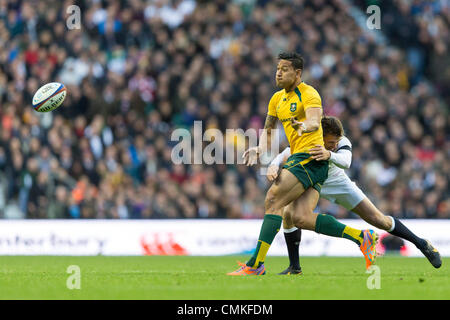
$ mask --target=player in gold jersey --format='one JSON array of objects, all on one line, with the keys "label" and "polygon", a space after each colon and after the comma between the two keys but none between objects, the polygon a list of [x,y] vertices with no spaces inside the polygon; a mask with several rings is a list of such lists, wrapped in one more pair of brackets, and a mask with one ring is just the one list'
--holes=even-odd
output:
[{"label": "player in gold jersey", "polygon": [[283,89],[275,93],[270,100],[264,129],[260,137],[259,146],[248,149],[244,154],[244,162],[250,166],[256,164],[260,156],[266,151],[271,139],[271,132],[278,118],[282,122],[292,153],[288,159],[276,182],[271,186],[266,195],[265,204],[265,214],[258,241],[254,254],[246,264],[239,263],[241,268],[227,275],[260,275],[265,274],[264,260],[271,244],[281,226],[283,208],[293,201],[295,212],[292,218],[296,227],[335,237],[346,238],[358,244],[366,259],[367,268],[374,260],[376,255],[375,248],[377,235],[371,230],[357,230],[340,223],[332,216],[312,213],[318,202],[320,189],[328,174],[328,162],[324,160],[314,160],[309,153],[313,149],[324,146],[323,136],[321,124],[322,112],[322,105],[320,96],[314,88],[301,80],[303,68],[303,58],[296,53],[280,53],[277,67],[276,78],[276,84]]}]

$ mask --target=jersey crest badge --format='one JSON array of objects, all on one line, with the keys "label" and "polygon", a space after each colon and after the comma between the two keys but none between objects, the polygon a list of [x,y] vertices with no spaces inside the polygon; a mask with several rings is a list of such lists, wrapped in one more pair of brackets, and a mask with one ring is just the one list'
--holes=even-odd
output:
[{"label": "jersey crest badge", "polygon": [[290,107],[290,111],[292,112],[295,112],[297,109],[297,103],[291,103]]}]

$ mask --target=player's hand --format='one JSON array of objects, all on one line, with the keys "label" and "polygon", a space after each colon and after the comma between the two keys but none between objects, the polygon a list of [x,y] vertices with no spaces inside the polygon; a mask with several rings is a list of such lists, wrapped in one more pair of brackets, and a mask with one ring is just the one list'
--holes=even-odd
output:
[{"label": "player's hand", "polygon": [[328,160],[331,156],[331,152],[326,149],[325,148],[325,147],[320,145],[316,145],[315,147],[309,150],[309,152],[314,160],[320,161],[323,160]]},{"label": "player's hand", "polygon": [[295,119],[295,117],[290,118],[291,126],[292,126],[294,130],[296,130],[299,136],[303,136],[302,135],[305,130],[305,126],[303,122],[299,122],[299,121]]},{"label": "player's hand", "polygon": [[270,165],[267,170],[266,176],[270,182],[274,181],[277,177],[278,176],[279,166],[275,165]]},{"label": "player's hand", "polygon": [[256,164],[257,164],[258,159],[261,152],[259,147],[252,147],[244,152],[243,156],[244,162],[247,166],[252,166]]}]

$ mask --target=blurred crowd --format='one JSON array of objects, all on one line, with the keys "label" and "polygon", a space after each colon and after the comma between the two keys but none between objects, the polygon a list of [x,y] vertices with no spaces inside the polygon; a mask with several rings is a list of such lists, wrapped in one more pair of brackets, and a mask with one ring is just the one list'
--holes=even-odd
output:
[{"label": "blurred crowd", "polygon": [[[382,211],[400,218],[450,218],[449,182],[450,168],[448,160],[450,151],[448,107],[440,94],[442,88],[426,80],[425,67],[415,70],[406,48],[378,44],[369,33],[363,32],[348,13],[348,1],[303,0],[283,1],[232,0],[202,1],[187,0],[73,1],[34,1],[0,0],[0,218],[261,218],[264,213],[264,195],[269,183],[258,169],[240,165],[174,164],[171,155],[175,142],[170,139],[173,130],[179,128],[191,129],[195,120],[202,121],[203,129],[262,129],[269,99],[275,90],[274,78],[277,54],[281,51],[297,51],[305,57],[304,81],[314,86],[321,95],[325,114],[339,117],[353,146],[353,163],[348,173]],[[31,106],[32,96],[41,85],[58,80],[67,86],[68,94],[62,106],[51,113],[36,113]],[[446,24],[445,36],[435,46],[436,53],[444,53],[448,63],[448,6],[434,15],[437,25]],[[355,217],[351,213],[322,199],[316,211],[330,213],[340,218]],[[67,9],[72,4],[78,5],[81,13],[80,28],[68,29],[67,19],[73,19]],[[421,28],[434,29],[429,19],[416,13]],[[246,140],[238,134],[230,139],[232,146],[242,147]]]},{"label": "blurred crowd", "polygon": [[393,0],[389,1],[375,0],[355,0],[362,10],[371,5],[375,5],[379,6],[381,15],[381,28],[384,32],[394,44],[405,50],[405,57],[408,61],[411,75],[410,78],[413,84],[418,83],[425,76],[432,80],[436,90],[445,100],[448,106],[450,103],[450,55],[448,55],[450,34],[450,0]]}]

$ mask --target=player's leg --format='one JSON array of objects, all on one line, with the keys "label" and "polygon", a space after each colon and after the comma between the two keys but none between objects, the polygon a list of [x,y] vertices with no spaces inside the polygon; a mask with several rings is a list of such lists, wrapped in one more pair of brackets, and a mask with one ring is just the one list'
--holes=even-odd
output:
[{"label": "player's leg", "polygon": [[435,268],[439,268],[441,266],[442,262],[439,252],[432,246],[430,242],[417,236],[410,230],[397,218],[385,215],[366,197],[361,202],[352,209],[352,211],[360,216],[365,221],[378,228],[385,230],[394,235],[409,241],[413,243],[425,256]]},{"label": "player's leg", "polygon": [[366,197],[358,203],[351,211],[355,213],[368,223],[380,229],[388,231],[392,231],[394,229],[390,229],[394,226],[394,221],[392,217],[385,215]]},{"label": "player's leg", "polygon": [[333,216],[325,214],[317,214],[313,212],[317,204],[319,197],[319,193],[315,188],[310,188],[304,192],[300,198],[295,203],[295,211],[293,219],[296,226],[307,230],[311,230],[326,235],[336,237],[340,237],[348,239],[359,245],[360,245],[363,240],[363,234],[361,230],[355,229],[338,222]]},{"label": "player's leg", "polygon": [[283,231],[286,243],[290,263],[287,269],[278,274],[281,275],[287,275],[302,274],[299,258],[299,247],[301,239],[301,229],[297,228],[294,223],[292,219],[293,209],[294,211],[293,203],[291,203],[283,209]]},{"label": "player's leg", "polygon": [[258,241],[254,254],[246,264],[248,267],[257,268],[262,265],[272,242],[281,227],[283,208],[301,195],[304,191],[303,186],[292,173],[284,169],[283,169],[278,180],[270,187],[266,195],[265,202],[265,214]]},{"label": "player's leg", "polygon": [[357,185],[346,176],[338,183],[334,183],[330,185],[326,185],[322,190],[322,196],[327,199],[359,215],[363,220],[376,227],[383,230],[389,230],[393,224],[392,218],[383,214],[382,212],[378,210]]},{"label": "player's leg", "polygon": [[271,214],[277,215],[281,217],[283,210],[283,208],[298,198],[305,190],[303,184],[299,181],[295,175],[286,169],[282,169],[280,173],[279,177],[271,186],[268,191],[266,195],[265,202],[265,211],[266,215]]},{"label": "player's leg", "polygon": [[282,226],[283,224],[283,229],[288,230],[286,229],[296,228],[292,218],[293,212],[293,202],[292,202],[283,208],[283,214],[282,212],[283,221]]},{"label": "player's leg", "polygon": [[282,221],[282,212],[284,207],[298,197],[304,192],[304,187],[292,173],[284,169],[283,168],[278,179],[269,189],[266,195],[265,202],[265,214],[261,228],[256,248],[252,256],[247,263],[237,270],[227,274],[230,275],[241,275],[252,274],[257,275],[266,273],[265,271],[263,263],[272,242],[281,227]]},{"label": "player's leg", "polygon": [[348,179],[343,179],[340,184],[326,185],[322,189],[321,196],[344,207],[344,208],[357,214],[365,221],[374,226],[413,243],[427,258],[434,267],[439,268],[442,262],[439,252],[432,246],[430,242],[417,236],[411,231],[398,219],[384,214],[370,201],[359,187],[355,183]]},{"label": "player's leg", "polygon": [[334,218],[333,216],[325,214],[316,214],[312,212],[318,203],[319,194],[317,190],[313,188],[308,188],[295,203],[295,207],[294,222],[297,227],[303,229],[312,230],[318,233],[334,237],[349,239],[359,246],[359,247],[365,257],[367,269],[374,261],[376,256],[375,245],[376,247],[377,235],[373,230],[362,230],[356,229],[341,223]]},{"label": "player's leg", "polygon": [[365,257],[367,268],[373,262],[376,255],[375,248],[377,237],[376,233],[372,230],[358,230],[345,225],[339,222],[333,216],[321,214],[319,215],[313,213],[318,201],[321,188],[328,176],[328,169],[329,165],[327,161],[319,161],[311,160],[308,154],[293,154],[288,160],[283,168],[292,172],[303,185],[306,190],[295,203],[294,224],[299,228],[311,230],[316,232],[335,237],[339,237],[348,239],[358,244]]}]

